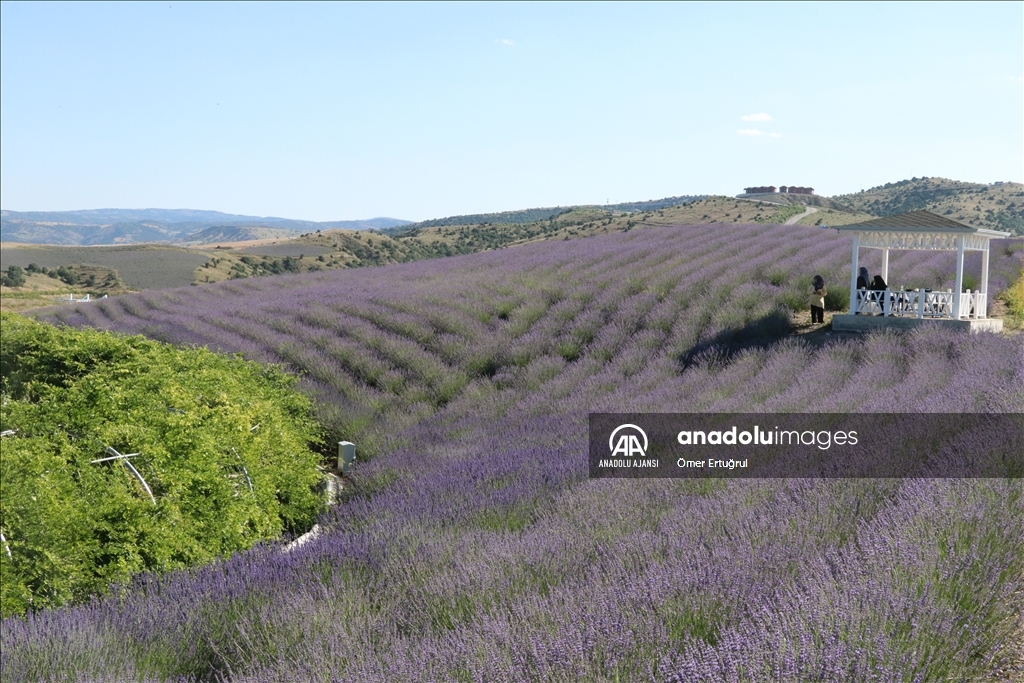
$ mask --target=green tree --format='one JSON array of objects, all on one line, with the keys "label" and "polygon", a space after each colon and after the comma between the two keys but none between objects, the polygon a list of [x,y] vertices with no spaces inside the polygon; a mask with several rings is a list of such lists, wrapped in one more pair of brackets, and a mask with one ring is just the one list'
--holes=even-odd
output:
[{"label": "green tree", "polygon": [[69,285],[74,285],[78,283],[79,279],[77,273],[66,266],[60,266],[57,270],[57,276],[60,280]]},{"label": "green tree", "polygon": [[12,265],[7,268],[7,274],[2,279],[2,285],[10,287],[20,287],[24,285],[26,281],[25,275],[23,270],[20,266]]}]

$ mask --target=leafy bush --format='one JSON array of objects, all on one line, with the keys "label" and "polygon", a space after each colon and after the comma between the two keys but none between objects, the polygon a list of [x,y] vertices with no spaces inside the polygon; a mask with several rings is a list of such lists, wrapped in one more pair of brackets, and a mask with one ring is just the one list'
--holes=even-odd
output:
[{"label": "leafy bush", "polygon": [[[1,550],[0,609],[5,616],[37,608],[79,601],[139,572],[193,566],[252,546],[255,542],[309,526],[321,505],[312,487],[318,482],[318,457],[308,446],[317,439],[308,399],[292,390],[293,379],[278,370],[200,348],[180,349],[145,339],[89,330],[62,329],[3,313],[0,358],[3,391],[2,430],[16,430],[3,438],[3,457],[0,466],[0,522],[11,556]],[[139,453],[129,461],[110,458],[117,453]]]},{"label": "leafy bush", "polygon": [[60,266],[57,270],[57,276],[60,280],[69,285],[74,285],[78,283],[78,276],[75,271],[65,266]]},{"label": "leafy bush", "polygon": [[19,287],[24,285],[26,281],[23,269],[15,265],[10,265],[7,270],[7,274],[2,277],[2,285],[10,287]]},{"label": "leafy bush", "polygon": [[1014,328],[1019,328],[1024,326],[1024,275],[1016,280],[1016,282],[1003,293],[1002,297],[1008,306],[1010,315],[1010,322]]},{"label": "leafy bush", "polygon": [[848,311],[850,304],[850,295],[849,291],[846,287],[838,286],[826,288],[825,305],[825,309],[831,311]]}]

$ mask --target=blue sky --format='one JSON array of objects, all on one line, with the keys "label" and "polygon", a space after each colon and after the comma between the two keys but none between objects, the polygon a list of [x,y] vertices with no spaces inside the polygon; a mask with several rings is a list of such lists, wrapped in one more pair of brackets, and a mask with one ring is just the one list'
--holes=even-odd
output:
[{"label": "blue sky", "polygon": [[960,4],[375,4],[32,4],[3,2],[0,19],[0,191],[4,210],[183,207],[323,221],[388,216],[417,220],[454,214],[695,194],[736,194],[746,185],[803,185],[829,196],[915,176],[943,176],[972,182],[1024,179],[1024,3]]}]

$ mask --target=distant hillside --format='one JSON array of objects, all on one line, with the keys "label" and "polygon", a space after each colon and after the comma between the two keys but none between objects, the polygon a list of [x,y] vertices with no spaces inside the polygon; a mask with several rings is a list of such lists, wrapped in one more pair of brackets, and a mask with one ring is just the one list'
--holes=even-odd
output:
[{"label": "distant hillside", "polygon": [[541,220],[545,220],[571,210],[571,207],[548,207],[493,213],[461,215],[428,220],[409,224],[397,229],[393,229],[387,232],[397,232],[429,227],[466,225],[485,224],[523,224]]},{"label": "distant hillside", "polygon": [[412,223],[384,231],[389,234],[397,234],[409,231],[433,227],[501,224],[522,225],[551,219],[576,210],[591,209],[613,213],[657,210],[703,199],[706,195],[690,195],[651,200],[604,205],[578,205],[563,207],[554,207],[538,208],[492,213],[460,215]]},{"label": "distant hillside", "polygon": [[182,223],[247,222],[271,222],[284,221],[289,219],[231,214],[215,211],[184,209],[120,209],[106,208],[55,212],[37,211],[23,212],[3,210],[0,215],[5,223],[9,220],[77,225],[105,225],[117,223],[144,221],[155,221],[166,224]]},{"label": "distant hillside", "polygon": [[149,242],[167,242],[180,238],[185,232],[182,226],[172,226],[150,221],[122,222],[110,224],[91,224],[32,221],[18,218],[10,219],[5,217],[0,228],[0,241],[34,244],[48,244],[73,246],[96,245],[106,245]]},{"label": "distant hillside", "polygon": [[[465,253],[542,240],[571,239],[658,225],[685,225],[719,223],[782,223],[802,213],[806,207],[802,204],[773,203],[722,196],[712,196],[679,202],[680,198],[671,198],[670,205],[638,211],[609,210],[605,207],[579,207],[568,209],[546,219],[525,223],[492,223],[428,226],[421,223],[386,232],[398,239],[416,238],[427,244],[441,243],[457,253]],[[822,208],[818,213],[806,216],[802,221],[808,224],[838,225],[873,218],[869,215]],[[630,206],[656,206],[669,200],[654,202],[637,202]]]},{"label": "distant hillside", "polygon": [[315,229],[332,229],[365,230],[370,229],[381,230],[411,224],[411,221],[386,217],[371,218],[373,219],[338,221],[330,221],[315,223]]},{"label": "distant hillside", "polygon": [[941,178],[912,178],[833,198],[853,210],[878,216],[888,216],[915,210],[925,209],[977,227],[1006,231],[1024,236],[1024,184],[1009,182],[985,184],[970,183]]},{"label": "distant hillside", "polygon": [[737,198],[781,204],[798,204],[828,209],[835,211],[851,211],[850,207],[832,198],[810,194],[782,193],[742,194],[736,195]]},{"label": "distant hillside", "polygon": [[[711,197],[701,200],[678,203],[662,208],[625,212],[617,204],[614,211],[599,207],[561,208],[547,218],[525,222],[495,222],[426,226],[417,223],[413,228],[388,235],[376,230],[316,229],[299,234],[269,227],[221,224],[192,235],[198,248],[185,250],[172,247],[21,247],[4,249],[0,262],[26,266],[31,262],[50,267],[87,263],[102,265],[119,272],[131,289],[160,289],[179,286],[190,282],[198,285],[267,275],[380,265],[501,249],[532,242],[576,240],[614,232],[625,232],[642,227],[708,223],[782,223],[805,211],[802,204],[784,205],[745,201],[730,197]],[[805,217],[806,222],[835,225],[872,217],[824,209]],[[285,234],[279,241],[234,249],[228,243],[271,239],[275,231]],[[631,206],[657,206],[657,202],[636,203]]]},{"label": "distant hillside", "polygon": [[686,196],[678,196],[670,197],[654,200],[649,200],[633,202],[628,202],[590,207],[585,208],[596,208],[614,212],[618,211],[628,212],[654,211],[666,208],[695,202],[707,198],[709,195],[690,195]]},{"label": "distant hillside", "polygon": [[293,230],[274,227],[251,226],[241,225],[215,225],[190,234],[178,241],[192,245],[201,245],[239,242],[268,239],[285,239],[295,237],[297,233]]},{"label": "distant hillside", "polygon": [[839,225],[923,208],[975,226],[1024,234],[1024,185],[1017,183],[976,184],[939,178],[912,178],[851,194],[832,197],[775,193],[770,195],[742,195],[738,197],[680,196],[599,206],[544,207],[494,213],[459,215],[414,223],[394,218],[320,222],[246,216],[212,211],[149,209],[104,209],[63,212],[1,212],[0,241],[74,246],[155,243],[210,245],[262,239],[285,239],[327,231],[374,231],[407,243],[388,252],[379,239],[373,249],[364,242],[356,251],[346,251],[333,263],[364,265],[473,252],[543,239],[566,239],[622,230],[641,225],[721,223],[781,223],[797,215],[804,205],[818,210],[799,219],[800,224]]},{"label": "distant hillside", "polygon": [[[362,220],[321,222],[228,214],[223,212],[182,209],[98,209],[60,212],[22,212],[3,210],[0,214],[0,241],[77,246],[173,242],[201,244],[228,240],[227,235],[234,230],[241,234],[265,232],[264,237],[293,236],[306,231],[341,228],[354,230],[381,229],[404,225],[410,221],[383,217]],[[229,239],[254,239],[254,237],[237,237]]]},{"label": "distant hillside", "polygon": [[[678,197],[597,207],[560,207],[463,216],[375,230],[327,229],[331,225],[387,224],[391,219],[310,224],[302,234],[273,225],[181,223],[173,227],[189,226],[190,250],[164,245],[78,248],[6,245],[1,262],[24,266],[31,262],[47,267],[89,265],[110,268],[134,289],[156,289],[188,283],[203,284],[232,279],[382,265],[501,249],[539,241],[565,241],[649,227],[714,224],[780,224],[793,220],[802,225],[836,226],[869,220],[914,197],[933,196],[913,190],[934,189],[934,183],[915,188],[913,180],[839,198],[811,197],[810,207],[803,202],[783,203],[724,196],[696,198]],[[967,207],[972,200],[983,208],[990,205],[1019,218],[1021,184],[987,186],[949,181],[930,200],[954,209]],[[86,235],[88,226],[73,226],[80,239],[100,240],[98,229]],[[124,232],[137,225],[159,228],[160,224],[148,221],[117,226]],[[470,218],[483,221],[478,223],[462,223]]]}]

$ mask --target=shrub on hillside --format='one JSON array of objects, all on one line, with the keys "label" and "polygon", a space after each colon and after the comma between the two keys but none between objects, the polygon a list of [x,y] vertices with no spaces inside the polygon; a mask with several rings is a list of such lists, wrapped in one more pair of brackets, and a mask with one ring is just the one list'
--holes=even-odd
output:
[{"label": "shrub on hillside", "polygon": [[23,269],[15,265],[10,265],[7,270],[7,274],[2,277],[2,285],[10,287],[20,287],[24,285],[26,281],[25,275]]},{"label": "shrub on hillside", "polygon": [[[5,432],[0,469],[0,523],[7,545],[0,553],[0,610],[4,616],[81,600],[139,572],[193,566],[311,524],[322,503],[312,489],[319,482],[318,456],[308,448],[317,438],[308,399],[292,390],[293,379],[276,369],[198,348],[182,349],[144,339],[96,331],[58,328],[4,313],[0,351],[3,398],[0,425]],[[110,458],[118,454],[138,453],[129,460]]]},{"label": "shrub on hillside", "polygon": [[57,277],[66,284],[71,285],[77,284],[79,280],[77,273],[73,270],[65,266],[62,266],[57,269]]}]

